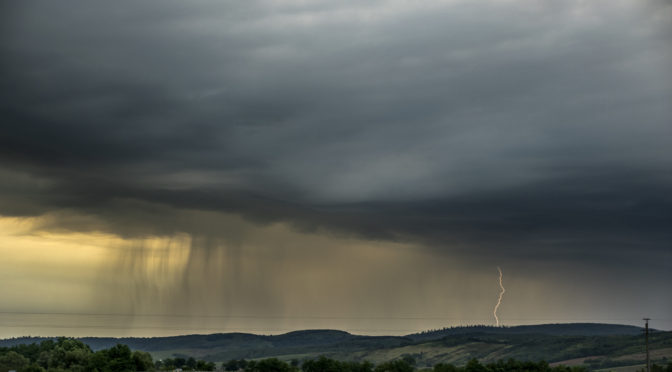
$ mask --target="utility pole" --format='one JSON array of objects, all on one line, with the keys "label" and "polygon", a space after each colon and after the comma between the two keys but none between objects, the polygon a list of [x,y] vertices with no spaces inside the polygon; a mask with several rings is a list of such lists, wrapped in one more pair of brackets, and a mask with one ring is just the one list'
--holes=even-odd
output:
[{"label": "utility pole", "polygon": [[649,341],[648,343],[649,337],[649,328],[648,323],[650,319],[651,318],[643,318],[644,321],[645,319],[645,334],[646,354],[646,372],[650,372],[650,366],[649,347]]}]

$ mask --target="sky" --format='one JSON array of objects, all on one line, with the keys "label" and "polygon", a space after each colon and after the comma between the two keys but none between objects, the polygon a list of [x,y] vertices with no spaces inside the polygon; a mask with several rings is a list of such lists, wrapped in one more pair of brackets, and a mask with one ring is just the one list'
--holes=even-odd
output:
[{"label": "sky", "polygon": [[498,267],[502,269],[505,292],[497,314],[502,325],[577,322],[641,324],[649,316],[653,328],[672,330],[672,5],[664,0],[474,0],[417,1],[385,0],[113,1],[8,1],[0,9],[0,338],[26,335],[111,336],[152,336],[233,331],[274,334],[300,329],[331,328],[362,334],[406,334],[422,330],[473,324],[497,324],[493,312],[500,291]]}]

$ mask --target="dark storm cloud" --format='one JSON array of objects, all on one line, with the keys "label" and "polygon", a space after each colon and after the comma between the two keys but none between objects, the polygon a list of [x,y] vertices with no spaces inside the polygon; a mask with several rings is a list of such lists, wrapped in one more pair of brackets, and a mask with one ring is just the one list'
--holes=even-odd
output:
[{"label": "dark storm cloud", "polygon": [[[5,176],[0,214],[31,215],[66,208],[104,217],[118,233],[167,233],[198,228],[175,226],[165,214],[135,222],[136,209],[153,202],[180,208],[233,212],[257,222],[287,221],[306,231],[328,230],[380,239],[408,239],[459,252],[462,245],[472,254],[534,255],[549,258],[574,258],[643,249],[668,257],[672,211],[669,190],[672,183],[672,96],[670,35],[672,12],[666,2],[566,2],[550,5],[533,1],[497,2],[414,3],[383,1],[368,3],[247,2],[243,4],[186,2],[96,4],[76,2],[10,2],[3,16],[2,46],[0,159]],[[138,201],[132,209],[124,200]]]}]

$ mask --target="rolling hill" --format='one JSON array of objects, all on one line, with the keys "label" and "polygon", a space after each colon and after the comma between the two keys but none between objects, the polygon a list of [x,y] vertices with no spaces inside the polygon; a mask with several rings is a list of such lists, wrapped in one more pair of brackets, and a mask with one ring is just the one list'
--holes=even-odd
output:
[{"label": "rolling hill", "polygon": [[[375,363],[410,356],[415,360],[418,367],[431,366],[439,362],[461,364],[472,358],[487,362],[511,358],[534,361],[545,360],[552,363],[583,364],[595,369],[607,367],[639,364],[643,359],[644,346],[641,328],[632,326],[588,323],[548,324],[530,326],[498,327],[479,326],[448,328],[403,336],[363,336],[335,330],[304,330],[274,336],[235,333],[146,338],[104,338],[86,337],[80,339],[96,350],[110,347],[118,343],[123,343],[134,349],[148,351],[156,358],[187,356],[218,362],[234,359],[252,359],[270,357],[277,357],[284,360],[313,358],[322,355],[341,360],[368,360]],[[668,358],[672,360],[672,332],[656,332],[649,336],[653,359],[663,362]],[[0,339],[0,346],[8,346],[13,344],[38,342],[44,338],[32,338]]]},{"label": "rolling hill", "polygon": [[423,340],[431,340],[450,336],[474,333],[499,334],[503,335],[526,334],[540,334],[562,336],[572,336],[570,335],[585,336],[622,335],[637,335],[642,333],[643,328],[629,325],[590,323],[567,323],[563,324],[552,324],[526,325],[507,327],[496,327],[480,325],[474,326],[443,328],[445,329],[427,331],[406,336],[416,341]]}]

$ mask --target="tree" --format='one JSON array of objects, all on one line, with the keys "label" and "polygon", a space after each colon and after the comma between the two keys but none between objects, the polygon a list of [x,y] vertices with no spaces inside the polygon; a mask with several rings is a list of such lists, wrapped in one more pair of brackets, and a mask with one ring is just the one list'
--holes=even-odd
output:
[{"label": "tree", "polygon": [[458,370],[454,365],[450,364],[449,364],[440,363],[435,365],[433,369],[434,371],[435,372],[458,372]]},{"label": "tree", "polygon": [[296,371],[286,363],[276,358],[271,358],[258,361],[249,361],[245,370],[247,372],[291,372]]},{"label": "tree", "polygon": [[197,364],[197,362],[194,357],[189,357],[186,362],[185,365],[188,369],[193,370],[194,370]]},{"label": "tree", "polygon": [[107,350],[109,360],[106,369],[112,372],[135,372],[135,364],[133,360],[130,348],[126,345],[118,344]]},{"label": "tree", "polygon": [[404,360],[392,360],[394,361],[389,361],[381,364],[376,367],[374,371],[377,372],[413,372],[414,368]]},{"label": "tree", "polygon": [[374,368],[374,367],[372,363],[368,361],[364,361],[360,363],[356,362],[347,362],[343,363],[346,368],[345,369],[346,371],[355,372],[373,372]]},{"label": "tree", "polygon": [[402,356],[402,360],[403,360],[410,365],[413,366],[417,363],[416,362],[415,358],[411,355],[406,354]]},{"label": "tree", "polygon": [[222,366],[225,371],[234,371],[238,370],[238,361],[234,359],[232,359],[227,362],[222,365],[224,366]]},{"label": "tree", "polygon": [[[477,359],[474,358],[469,361],[465,367],[465,372],[488,372],[488,368],[479,363]],[[528,372],[530,370],[524,369]]]},{"label": "tree", "polygon": [[52,349],[48,351],[49,355],[47,364],[49,368],[59,368],[77,372],[84,371],[88,366],[93,353],[90,347],[81,341],[60,337],[55,343],[51,344]]},{"label": "tree", "polygon": [[132,353],[132,357],[135,367],[135,371],[150,371],[154,370],[154,364],[151,356],[149,353],[141,351],[135,351]]},{"label": "tree", "polygon": [[356,362],[342,362],[322,356],[316,360],[308,360],[303,362],[301,369],[305,372],[374,372],[373,364],[367,361],[364,361],[360,363]]},{"label": "tree", "polygon": [[321,356],[316,360],[309,360],[304,362],[301,369],[305,372],[344,372],[344,366],[339,362],[335,360]]},{"label": "tree", "polygon": [[660,366],[654,363],[651,367],[651,371],[654,372],[672,372],[672,363],[667,363],[669,364],[665,367],[666,366]]},{"label": "tree", "polygon": [[198,360],[196,365],[196,369],[199,371],[214,371],[215,369],[215,364],[212,362],[207,362],[202,360]]},{"label": "tree", "polygon": [[107,350],[101,350],[94,353],[89,359],[89,365],[88,370],[93,371],[100,371],[98,372],[106,371],[109,360],[108,354]]},{"label": "tree", "polygon": [[0,356],[0,371],[19,370],[26,368],[30,363],[29,359],[20,354],[15,351],[10,351],[5,354]]},{"label": "tree", "polygon": [[163,368],[166,370],[171,370],[177,368],[177,366],[174,359],[168,358],[164,360],[163,361]]},{"label": "tree", "polygon": [[174,367],[179,368],[180,368],[184,367],[186,363],[186,359],[184,358],[179,357],[174,359]]},{"label": "tree", "polygon": [[21,372],[45,372],[46,370],[42,367],[35,363],[33,363],[30,365],[22,369]]}]

